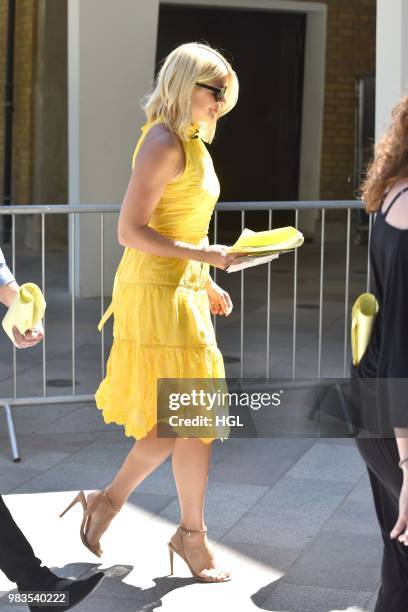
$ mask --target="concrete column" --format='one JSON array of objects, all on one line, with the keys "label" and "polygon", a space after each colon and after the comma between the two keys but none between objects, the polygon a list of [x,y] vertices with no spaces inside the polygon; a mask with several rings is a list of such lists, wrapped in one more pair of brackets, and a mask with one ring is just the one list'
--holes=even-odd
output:
[{"label": "concrete column", "polygon": [[390,119],[390,114],[393,107],[404,94],[408,93],[408,39],[407,35],[408,25],[408,4],[406,0],[377,0],[377,45],[376,52],[377,56],[376,77],[376,137],[378,138]]},{"label": "concrete column", "polygon": [[[121,203],[130,174],[132,152],[138,138],[144,118],[139,102],[151,88],[154,72],[159,0],[122,0],[118,3],[107,0],[68,0],[68,91],[69,177],[69,204],[84,204]],[[100,292],[100,218],[94,215],[77,215],[75,226],[76,235],[75,294],[82,297],[98,296]],[[116,234],[117,215],[107,215],[105,226],[105,280],[106,294],[110,293],[114,275],[122,250],[118,244]],[[71,222],[70,241],[73,227]]]},{"label": "concrete column", "polygon": [[[33,178],[33,204],[66,204],[68,195],[67,190],[68,157],[67,128],[67,0],[37,0],[38,11],[35,100]],[[46,248],[50,250],[61,250],[66,248],[67,240],[67,219],[65,215],[47,215],[46,220]],[[41,219],[37,214],[24,218],[26,222],[26,245],[39,250],[41,243]]]}]

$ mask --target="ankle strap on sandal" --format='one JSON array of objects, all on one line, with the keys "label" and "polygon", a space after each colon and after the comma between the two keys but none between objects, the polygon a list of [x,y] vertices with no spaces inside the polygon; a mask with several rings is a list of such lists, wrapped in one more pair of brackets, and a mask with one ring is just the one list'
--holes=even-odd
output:
[{"label": "ankle strap on sandal", "polygon": [[180,530],[185,534],[188,536],[190,536],[193,534],[199,534],[206,533],[207,531],[207,527],[201,530],[188,530],[179,525],[178,528]]},{"label": "ankle strap on sandal", "polygon": [[107,488],[102,491],[102,495],[103,497],[110,507],[110,509],[116,513],[120,512],[120,508],[119,508],[114,505],[109,497]]}]

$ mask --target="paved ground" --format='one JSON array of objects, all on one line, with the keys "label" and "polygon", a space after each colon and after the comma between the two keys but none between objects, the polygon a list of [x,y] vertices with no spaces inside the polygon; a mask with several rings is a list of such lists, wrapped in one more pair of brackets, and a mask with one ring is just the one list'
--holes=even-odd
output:
[{"label": "paved ground", "polygon": [[[104,425],[93,403],[19,407],[13,410],[23,459],[19,465],[10,462],[5,418],[0,416],[0,490],[40,557],[62,575],[78,577],[101,567],[109,575],[104,583],[77,611],[184,610],[268,610],[294,612],[372,611],[379,578],[381,546],[364,468],[351,439],[234,439],[215,443],[207,502],[207,523],[221,563],[234,570],[235,580],[221,585],[195,584],[180,560],[176,565],[176,575],[170,578],[166,543],[178,520],[177,498],[168,461],[137,489],[103,540],[106,553],[101,564],[81,544],[78,536],[79,508],[60,520],[57,515],[79,488],[91,489],[104,487],[111,479],[131,444],[118,427]],[[70,394],[69,381],[72,369],[70,358],[70,301],[66,290],[65,261],[56,253],[48,267],[47,354],[47,394]],[[344,245],[336,242],[326,253],[324,329],[322,375],[335,377],[343,373],[344,296]],[[319,251],[314,245],[306,245],[300,271],[297,348],[297,376],[316,376],[317,366],[318,281]],[[274,376],[291,376],[292,297],[293,283],[291,260],[283,258],[273,266],[270,364]],[[246,376],[264,376],[266,338],[265,267],[245,276],[245,340],[244,371]],[[100,341],[95,326],[99,305],[97,300],[77,300],[76,371],[78,393],[93,393],[100,378]],[[222,275],[223,285],[230,290],[237,307],[233,317],[217,324],[218,341],[226,357],[228,375],[239,374],[239,275]],[[41,394],[41,348],[17,353],[18,395]],[[364,289],[365,251],[357,247],[353,249],[350,300]],[[0,343],[0,396],[12,395],[9,345]],[[38,266],[29,252],[19,260],[20,280],[34,280]],[[14,587],[0,574],[0,591],[6,593]],[[20,608],[8,606],[7,595],[0,599],[0,609],[10,612]],[[110,340],[107,330],[106,351]]]}]

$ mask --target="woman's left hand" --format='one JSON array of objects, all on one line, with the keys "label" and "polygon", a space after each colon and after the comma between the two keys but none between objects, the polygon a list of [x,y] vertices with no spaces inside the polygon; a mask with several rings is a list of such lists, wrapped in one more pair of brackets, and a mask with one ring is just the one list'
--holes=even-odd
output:
[{"label": "woman's left hand", "polygon": [[206,287],[208,298],[209,300],[210,310],[213,315],[223,315],[228,316],[231,314],[233,306],[231,299],[228,293],[220,287],[213,281],[209,280]]}]

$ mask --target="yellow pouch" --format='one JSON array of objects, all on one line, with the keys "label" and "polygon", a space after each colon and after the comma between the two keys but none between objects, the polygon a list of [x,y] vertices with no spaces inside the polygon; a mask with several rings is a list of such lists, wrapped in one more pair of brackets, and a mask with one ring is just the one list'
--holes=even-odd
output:
[{"label": "yellow pouch", "polygon": [[358,297],[353,306],[352,311],[351,341],[352,347],[352,357],[353,365],[358,365],[366,350],[370,339],[374,319],[378,312],[379,306],[377,299],[372,293],[363,293]]},{"label": "yellow pouch", "polygon": [[32,328],[40,322],[45,312],[46,304],[40,288],[35,283],[26,283],[21,286],[15,299],[9,308],[2,322],[3,329],[15,345],[12,329],[15,325],[22,335],[28,330]]}]

